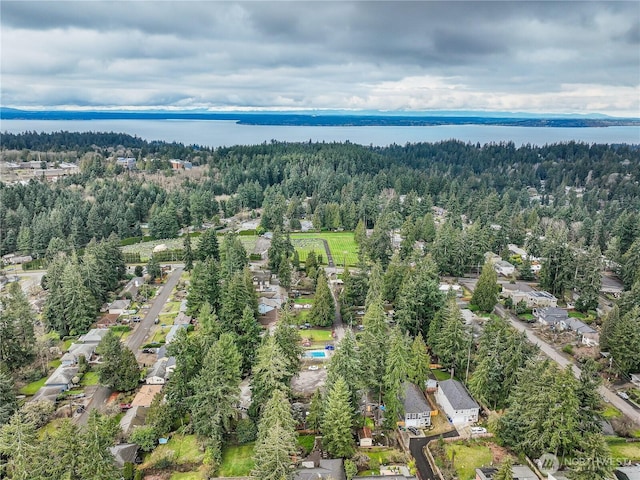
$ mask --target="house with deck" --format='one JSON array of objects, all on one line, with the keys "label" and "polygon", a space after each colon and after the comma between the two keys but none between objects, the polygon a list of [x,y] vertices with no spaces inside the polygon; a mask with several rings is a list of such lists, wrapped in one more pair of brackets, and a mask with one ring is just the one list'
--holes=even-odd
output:
[{"label": "house with deck", "polygon": [[427,401],[421,389],[413,383],[405,382],[404,385],[404,399],[403,403],[405,413],[404,417],[405,427],[411,427],[421,428],[428,427],[431,423],[431,407]]}]

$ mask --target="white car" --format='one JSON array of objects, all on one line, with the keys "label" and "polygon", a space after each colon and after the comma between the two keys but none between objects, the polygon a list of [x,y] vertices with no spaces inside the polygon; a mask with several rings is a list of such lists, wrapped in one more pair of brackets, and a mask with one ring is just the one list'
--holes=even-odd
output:
[{"label": "white car", "polygon": [[319,369],[320,368],[316,365],[310,365],[308,368],[308,370],[314,371]]},{"label": "white car", "polygon": [[617,392],[617,395],[621,397],[622,399],[627,400],[629,399],[629,397],[625,392],[619,391],[621,392]]},{"label": "white car", "polygon": [[471,427],[471,434],[485,434],[487,433],[487,429],[483,427]]}]

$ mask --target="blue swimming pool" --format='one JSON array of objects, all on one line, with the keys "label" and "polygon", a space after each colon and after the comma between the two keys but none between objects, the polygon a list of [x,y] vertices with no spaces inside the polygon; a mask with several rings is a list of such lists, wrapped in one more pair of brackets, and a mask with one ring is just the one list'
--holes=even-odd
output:
[{"label": "blue swimming pool", "polygon": [[305,357],[308,358],[326,358],[327,356],[326,352],[323,350],[312,350],[305,352]]}]

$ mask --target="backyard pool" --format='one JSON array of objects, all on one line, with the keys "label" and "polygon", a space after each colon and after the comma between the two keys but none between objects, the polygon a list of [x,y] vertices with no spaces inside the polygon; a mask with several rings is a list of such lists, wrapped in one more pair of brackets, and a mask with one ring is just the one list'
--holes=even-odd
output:
[{"label": "backyard pool", "polygon": [[313,359],[327,358],[327,353],[323,350],[312,350],[305,352],[304,356],[306,357],[304,358],[315,358]]}]

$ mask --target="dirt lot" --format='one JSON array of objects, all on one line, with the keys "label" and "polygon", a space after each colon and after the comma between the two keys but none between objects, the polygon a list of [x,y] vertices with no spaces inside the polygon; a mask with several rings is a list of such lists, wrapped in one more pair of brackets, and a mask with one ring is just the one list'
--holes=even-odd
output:
[{"label": "dirt lot", "polygon": [[291,382],[291,387],[294,395],[309,397],[320,387],[325,385],[327,374],[327,370],[321,367],[317,370],[309,370],[305,367],[300,371],[298,375],[293,378]]}]

